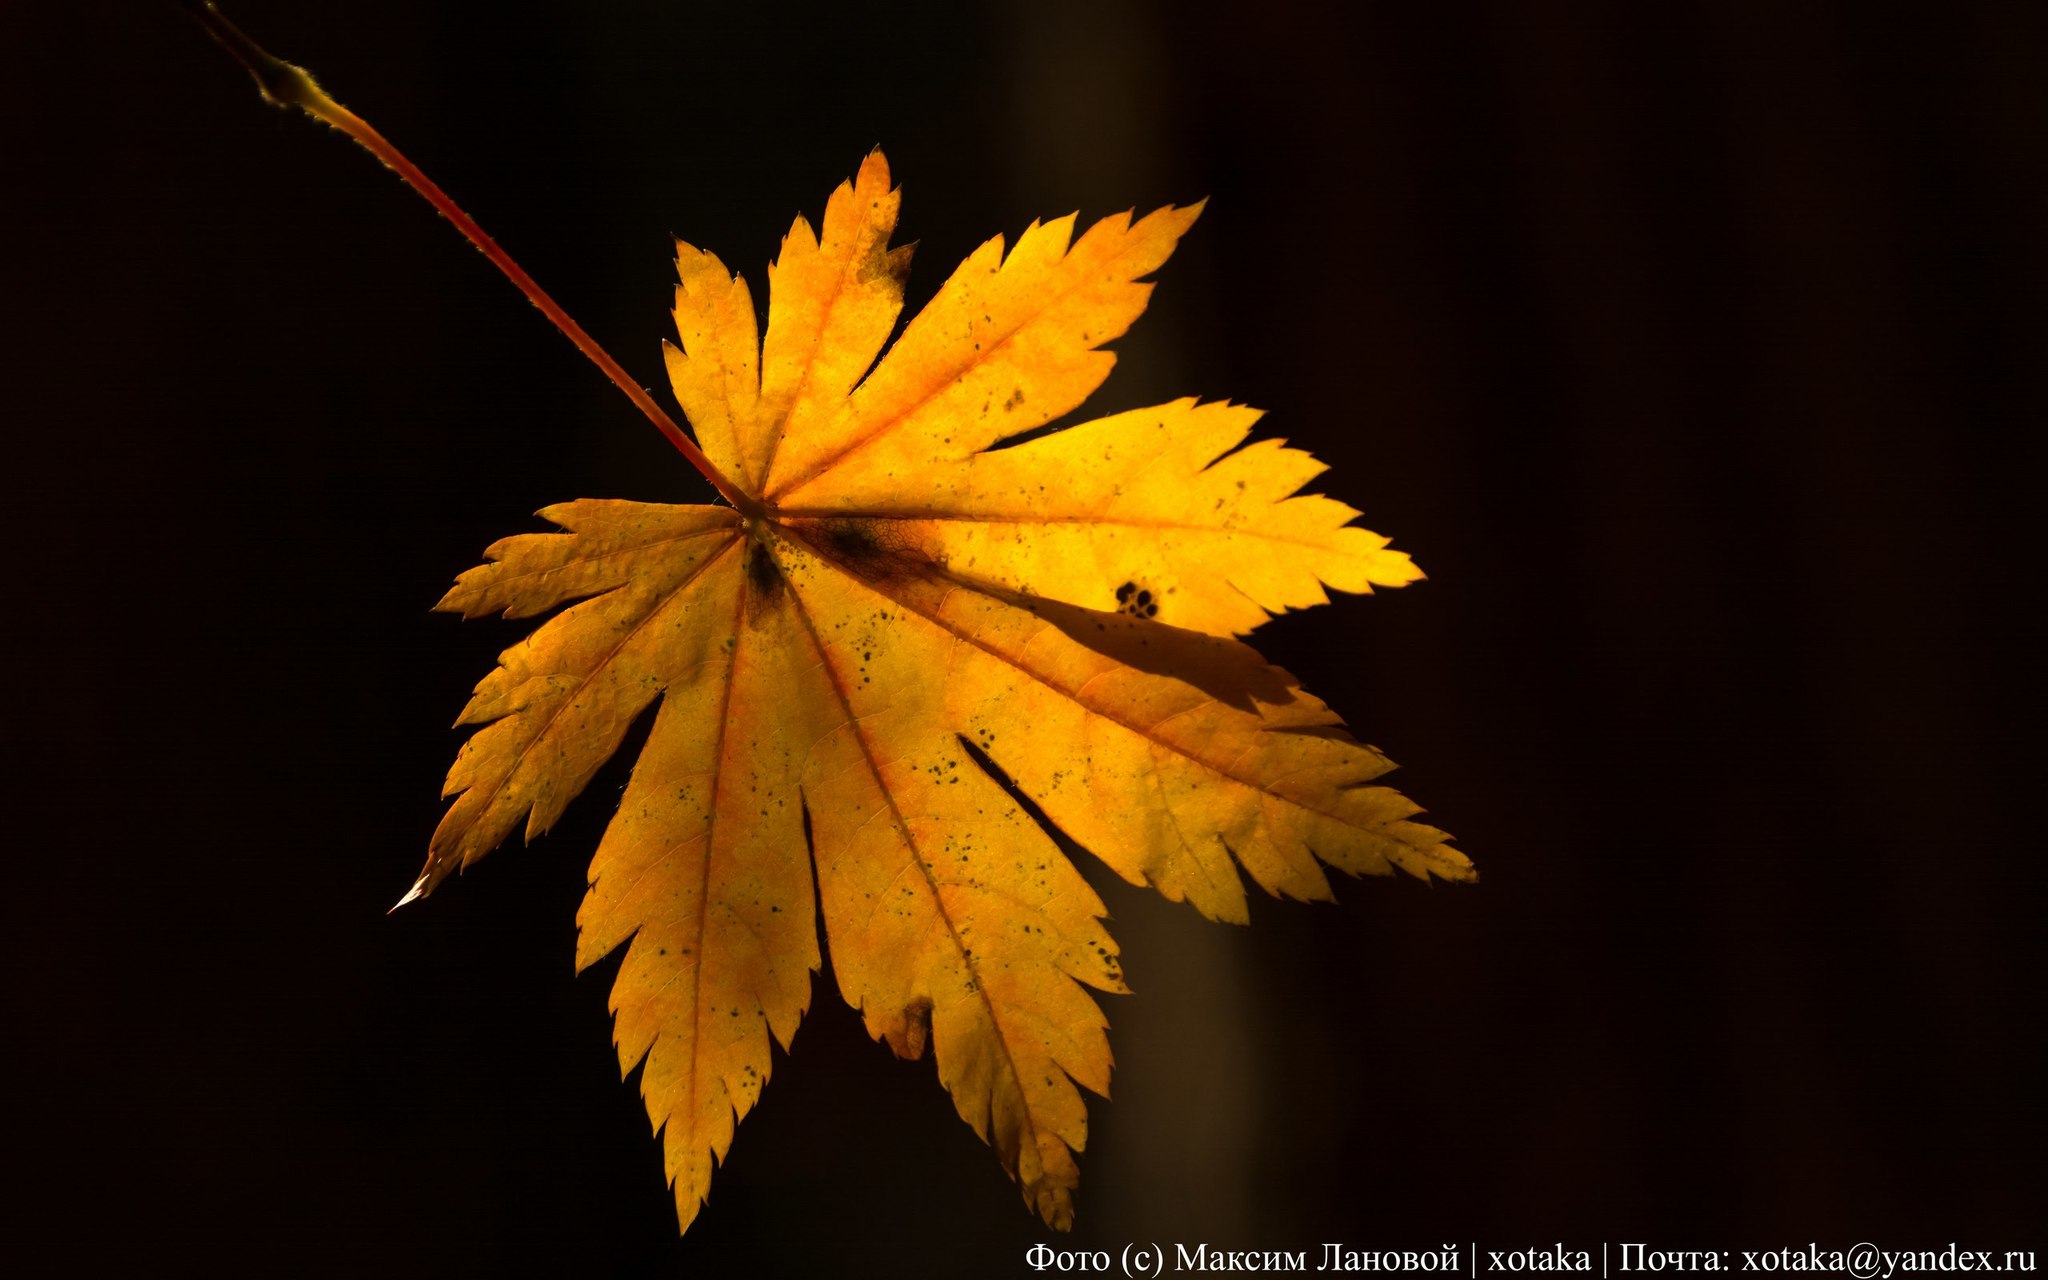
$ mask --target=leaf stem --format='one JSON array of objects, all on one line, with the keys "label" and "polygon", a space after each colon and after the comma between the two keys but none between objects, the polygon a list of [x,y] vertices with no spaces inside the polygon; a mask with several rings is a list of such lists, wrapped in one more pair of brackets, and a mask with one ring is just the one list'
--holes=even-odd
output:
[{"label": "leaf stem", "polygon": [[223,16],[210,0],[177,0],[180,6],[249,71],[266,101],[281,108],[295,107],[349,136],[405,181],[447,219],[541,311],[589,359],[607,375],[729,503],[750,518],[760,518],[763,507],[727,478],[636,381],[437,185],[373,127],[329,96],[304,69],[272,56]]}]

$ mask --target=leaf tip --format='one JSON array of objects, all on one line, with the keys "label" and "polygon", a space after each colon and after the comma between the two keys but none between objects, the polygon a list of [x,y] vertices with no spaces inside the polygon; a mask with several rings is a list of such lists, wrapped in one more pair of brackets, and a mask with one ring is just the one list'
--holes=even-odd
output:
[{"label": "leaf tip", "polygon": [[387,911],[387,915],[394,914],[401,908],[414,901],[426,897],[428,892],[428,874],[422,873],[408,891]]}]

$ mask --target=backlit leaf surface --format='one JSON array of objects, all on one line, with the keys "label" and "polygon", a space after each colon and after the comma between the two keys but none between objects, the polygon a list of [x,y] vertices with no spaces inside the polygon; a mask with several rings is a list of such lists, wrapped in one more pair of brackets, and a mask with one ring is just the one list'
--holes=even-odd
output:
[{"label": "backlit leaf surface", "polygon": [[1126,332],[1199,206],[1103,219],[1076,238],[1071,216],[982,244],[883,352],[901,310],[910,249],[889,247],[901,199],[878,152],[832,195],[818,228],[799,217],[771,270],[765,335],[746,284],[711,254],[680,243],[670,380],[705,452],[763,511],[581,499],[539,513],[561,530],[500,540],[437,606],[469,617],[556,615],[503,654],[458,721],[480,726],[460,751],[443,791],[453,798],[411,897],[423,896],[523,826],[528,839],[549,828],[650,707],[654,725],[595,857],[580,918],[579,966],[626,947],[611,999],[622,1070],[643,1064],[642,1087],[686,1228],[769,1073],[771,1041],[789,1047],[820,964],[819,907],[842,994],[899,1056],[931,1054],[961,1116],[989,1142],[1047,1224],[1068,1228],[1087,1122],[1081,1087],[1106,1095],[1112,1067],[1102,1011],[1086,989],[1124,990],[1101,900],[981,760],[989,761],[1057,827],[1117,872],[1219,920],[1246,920],[1245,874],[1270,894],[1329,898],[1325,869],[1471,880],[1471,864],[1379,778],[1392,764],[1345,733],[1334,713],[1236,639],[1275,613],[1421,577],[1410,561],[1333,499],[1298,493],[1322,465],[1275,440],[1244,445],[1257,411],[1188,399],[1083,422],[1006,449],[991,446],[1062,418],[1100,386],[1115,361],[1105,345]]}]

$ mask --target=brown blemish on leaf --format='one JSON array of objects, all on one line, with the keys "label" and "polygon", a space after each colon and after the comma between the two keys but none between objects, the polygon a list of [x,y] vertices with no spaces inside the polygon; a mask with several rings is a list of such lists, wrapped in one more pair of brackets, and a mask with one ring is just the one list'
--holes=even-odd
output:
[{"label": "brown blemish on leaf", "polygon": [[771,606],[778,600],[783,586],[783,576],[766,547],[759,540],[749,539],[746,549],[746,575],[755,595],[762,605]]},{"label": "brown blemish on leaf", "polygon": [[921,1058],[929,1039],[934,1002],[928,997],[921,997],[904,1008],[898,1028],[890,1039],[891,1047],[900,1058],[914,1060]]},{"label": "brown blemish on leaf", "polygon": [[783,527],[825,557],[862,579],[877,582],[906,577],[931,577],[943,567],[900,522],[867,518],[805,519],[791,521]]}]

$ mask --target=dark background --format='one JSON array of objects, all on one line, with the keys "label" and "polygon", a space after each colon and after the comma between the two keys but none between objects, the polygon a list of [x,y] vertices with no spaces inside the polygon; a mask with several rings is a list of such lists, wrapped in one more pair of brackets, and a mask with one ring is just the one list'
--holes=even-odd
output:
[{"label": "dark background", "polygon": [[[1084,216],[1212,197],[1091,412],[1196,393],[1257,403],[1432,580],[1273,623],[1256,642],[1406,766],[1398,778],[1479,861],[1478,887],[1345,881],[1335,907],[1256,901],[1250,930],[1211,925],[1099,874],[1138,996],[1110,999],[1118,1099],[1095,1104],[1074,1245],[1379,1246],[2042,1247],[2041,722],[2027,707],[2040,652],[2037,436],[2048,408],[2048,6],[1819,4],[1215,5],[295,4],[239,0],[229,12],[405,147],[649,385],[661,386],[672,232],[714,249],[756,281],[785,228],[882,143],[905,190],[914,308],[979,239],[1077,208]],[[619,767],[536,849],[507,848],[424,906],[383,914],[417,872],[457,736],[443,728],[519,626],[428,614],[447,581],[544,503],[581,496],[704,501],[709,492],[646,423],[414,195],[335,135],[260,104],[245,76],[167,3],[12,6],[1,29],[7,491],[6,790],[7,1255],[91,1272],[120,1258],[223,1272],[1011,1276],[1042,1231],[932,1078],[870,1043],[828,979],[694,1229],[681,1241],[635,1091],[617,1080],[604,1005],[611,969],[572,977],[573,914]]]}]

